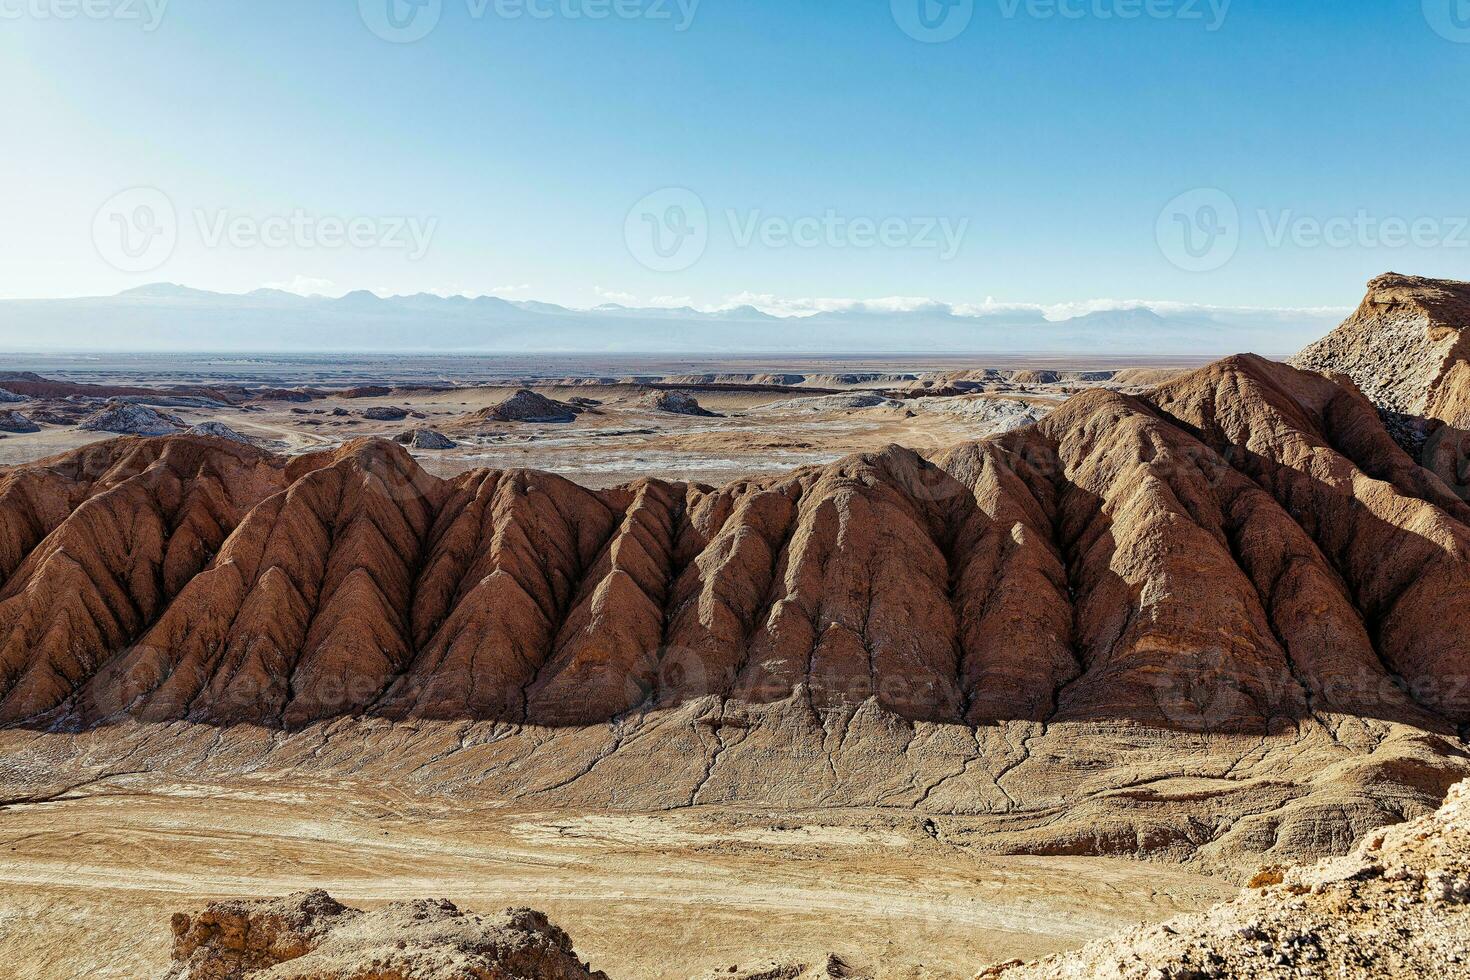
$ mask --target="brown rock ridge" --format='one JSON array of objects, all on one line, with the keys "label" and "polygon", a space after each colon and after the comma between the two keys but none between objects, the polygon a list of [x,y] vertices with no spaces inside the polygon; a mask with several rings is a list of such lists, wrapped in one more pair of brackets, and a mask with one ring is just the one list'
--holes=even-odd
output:
[{"label": "brown rock ridge", "polygon": [[1470,783],[1460,783],[1436,813],[1371,835],[1350,856],[1284,872],[1267,869],[1239,898],[1199,915],[1184,917],[1159,926],[1143,927],[1034,964],[1002,964],[982,971],[976,980],[1063,980],[1067,978],[1230,978],[1270,980],[1310,976],[1372,980],[1463,976],[1470,971]]},{"label": "brown rock ridge", "polygon": [[1331,334],[1300,352],[1290,363],[1306,369],[1346,375],[1382,410],[1396,439],[1462,496],[1470,496],[1470,283],[1422,278],[1389,273],[1370,282],[1367,296],[1357,311]]},{"label": "brown rock ridge", "polygon": [[1343,851],[1372,827],[1425,813],[1470,769],[1458,731],[1470,715],[1470,508],[1393,443],[1372,405],[1351,385],[1245,355],[1186,375],[1145,398],[1094,389],[1032,426],[925,458],[900,448],[723,487],[647,480],[600,492],[530,470],[431,477],[397,444],[371,440],[291,461],[219,439],[120,439],[0,474],[0,722],[45,735],[0,740],[20,771],[42,773],[124,757],[142,767],[207,775],[253,770],[400,780],[429,792],[480,793],[570,805],[668,807],[720,802],[893,807],[974,818],[950,839],[1013,852],[1139,855],[1233,866]]},{"label": "brown rock ridge", "polygon": [[606,980],[606,975],[579,961],[569,937],[537,910],[509,909],[496,916],[467,915],[443,899],[395,902],[368,913],[341,905],[318,889],[278,899],[215,902],[196,915],[174,914],[173,963],[164,980],[509,980]]}]

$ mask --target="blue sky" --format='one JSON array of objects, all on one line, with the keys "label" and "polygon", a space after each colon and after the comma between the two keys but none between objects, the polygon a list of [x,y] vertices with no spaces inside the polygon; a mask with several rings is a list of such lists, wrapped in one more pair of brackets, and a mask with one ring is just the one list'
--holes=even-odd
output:
[{"label": "blue sky", "polygon": [[[1470,153],[1470,3],[1465,0],[1233,0],[1059,0],[959,0],[744,0],[502,0],[441,0],[434,28],[412,44],[379,38],[385,1],[94,0],[93,15],[63,16],[82,0],[0,0],[0,126],[7,135],[0,163],[0,297],[97,295],[160,279],[234,292],[271,284],[303,290],[491,293],[587,306],[610,300],[718,306],[751,299],[771,309],[889,297],[1070,305],[1108,297],[1234,306],[1340,306],[1355,303],[1365,279],[1386,269],[1470,279],[1470,197],[1463,179]],[[631,238],[646,222],[629,210],[652,194],[651,228],[691,194],[703,211],[699,254],[676,256],[668,272]],[[164,195],[174,226],[165,250],[132,264],[97,237],[137,212],[137,188]],[[920,2],[942,31],[970,17],[954,39],[928,44],[904,32]],[[1233,223],[1221,246],[1182,253],[1170,234],[1202,235]],[[332,220],[360,233],[345,246]],[[303,229],[263,243],[287,224]]]}]

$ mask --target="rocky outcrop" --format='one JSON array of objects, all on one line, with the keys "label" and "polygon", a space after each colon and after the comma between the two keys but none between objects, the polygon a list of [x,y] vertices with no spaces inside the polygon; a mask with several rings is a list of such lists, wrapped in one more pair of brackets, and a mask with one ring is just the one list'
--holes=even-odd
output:
[{"label": "rocky outcrop", "polygon": [[224,439],[245,445],[253,445],[253,440],[223,423],[215,421],[210,421],[191,426],[185,431],[185,435],[202,436]]},{"label": "rocky outcrop", "polygon": [[1453,787],[1444,805],[1434,814],[1372,834],[1349,856],[1294,870],[1264,869],[1240,898],[1204,913],[1137,929],[1040,962],[1003,964],[980,971],[976,980],[1069,980],[1073,978],[1230,978],[1274,980],[1307,976],[1367,980],[1462,976],[1470,969],[1470,782]]},{"label": "rocky outcrop", "polygon": [[714,413],[701,405],[694,396],[685,391],[652,391],[638,400],[638,405],[651,411],[664,411],[681,416],[693,416],[714,417]]},{"label": "rocky outcrop", "polygon": [[673,390],[658,390],[648,394],[638,401],[640,406],[649,410],[667,413],[706,417],[715,417],[716,413],[704,409],[693,395],[685,391]]},{"label": "rocky outcrop", "polygon": [[816,413],[855,411],[879,407],[892,409],[902,407],[904,403],[879,393],[865,392],[854,392],[829,395],[807,396],[769,403],[753,408],[753,412],[765,413],[769,412]]},{"label": "rocky outcrop", "polygon": [[528,389],[521,389],[498,404],[469,414],[461,420],[460,425],[473,427],[488,422],[571,422],[585,410],[581,407],[553,400]]},{"label": "rocky outcrop", "polygon": [[495,916],[468,915],[443,899],[395,902],[369,912],[343,906],[319,889],[275,899],[215,902],[194,915],[179,913],[173,916],[172,964],[164,980],[429,980],[606,980],[606,975],[587,966],[576,955],[570,938],[537,910],[511,908]]},{"label": "rocky outcrop", "polygon": [[1330,335],[1301,351],[1291,362],[1298,367],[1348,376],[1379,408],[1392,434],[1407,451],[1463,497],[1470,499],[1470,283],[1389,274],[1370,281],[1368,294],[1356,312]]},{"label": "rocky outcrop", "polygon": [[0,404],[9,404],[22,403],[28,401],[28,398],[10,391],[8,389],[0,388]]},{"label": "rocky outcrop", "polygon": [[1394,413],[1433,418],[1464,427],[1470,424],[1470,309],[1470,283],[1429,279],[1390,273],[1370,281],[1366,298],[1352,316],[1328,336],[1301,351],[1291,362],[1304,369],[1345,374],[1376,404]]},{"label": "rocky outcrop", "polygon": [[39,432],[40,428],[36,423],[21,413],[14,411],[0,411],[0,432],[15,433],[21,434]]},{"label": "rocky outcrop", "polygon": [[394,441],[406,446],[411,449],[428,450],[446,450],[456,448],[457,444],[447,437],[433,429],[424,427],[419,427],[407,431],[396,436]]},{"label": "rocky outcrop", "polygon": [[26,414],[31,421],[45,425],[71,426],[76,424],[88,415],[97,410],[97,406],[84,403],[58,402],[50,402],[28,408]]},{"label": "rocky outcrop", "polygon": [[189,426],[177,417],[142,405],[114,401],[83,418],[77,425],[83,430],[131,435],[152,436],[170,435],[182,432]]}]

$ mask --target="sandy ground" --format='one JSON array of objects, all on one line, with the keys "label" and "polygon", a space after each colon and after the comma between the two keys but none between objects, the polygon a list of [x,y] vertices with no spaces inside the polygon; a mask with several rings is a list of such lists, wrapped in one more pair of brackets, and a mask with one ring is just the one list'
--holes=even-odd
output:
[{"label": "sandy ground", "polygon": [[0,807],[0,970],[3,977],[141,977],[158,975],[167,961],[170,914],[219,897],[276,895],[321,886],[343,901],[366,906],[398,898],[443,896],[472,911],[526,904],[543,909],[571,933],[581,954],[616,978],[678,978],[767,958],[808,960],[833,951],[888,978],[968,977],[984,963],[1069,949],[1124,925],[1201,909],[1234,891],[1227,884],[1169,867],[1111,859],[979,857],[869,812],[767,813],[711,808],[643,815],[468,809],[394,795],[386,787],[143,785],[122,777],[44,802]]}]

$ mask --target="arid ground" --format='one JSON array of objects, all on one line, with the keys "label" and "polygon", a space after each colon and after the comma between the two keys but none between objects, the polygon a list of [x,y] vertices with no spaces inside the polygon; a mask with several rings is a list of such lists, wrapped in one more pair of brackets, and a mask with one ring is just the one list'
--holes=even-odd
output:
[{"label": "arid ground", "polygon": [[167,963],[170,913],[223,897],[272,896],[319,886],[356,905],[433,895],[479,911],[532,903],[573,935],[582,956],[614,977],[683,978],[760,959],[810,960],[832,952],[889,977],[968,978],[977,964],[1067,950],[1128,924],[1200,909],[1234,891],[1227,883],[1172,867],[1105,858],[986,857],[929,838],[907,814],[866,811],[783,812],[705,807],[668,814],[467,808],[397,794],[390,785],[167,784],[124,777],[78,789],[54,800],[0,808],[0,962],[7,977],[157,977]]},{"label": "arid ground", "polygon": [[[219,422],[275,451],[298,452],[327,448],[364,436],[390,438],[416,426],[443,429],[458,445],[452,450],[418,453],[425,468],[442,477],[469,469],[531,467],[557,473],[587,486],[606,487],[643,477],[716,483],[826,462],[894,443],[929,452],[986,435],[1045,413],[1075,391],[1101,384],[1128,390],[1200,363],[1179,359],[1083,363],[1051,359],[965,360],[668,361],[653,359],[548,359],[409,357],[392,360],[315,357],[205,361],[144,355],[104,355],[89,359],[26,357],[14,365],[54,381],[96,387],[72,398],[73,402],[101,400],[125,387],[214,393],[222,386],[241,386],[227,404],[158,405],[188,424]],[[600,403],[571,423],[541,422],[460,426],[462,417],[495,405],[523,386],[560,402],[579,397]],[[11,433],[0,441],[0,466],[22,463],[110,437],[113,433],[81,431],[70,425],[44,425],[38,433]],[[655,390],[687,391],[713,416],[695,417],[651,409],[642,403]],[[371,409],[406,410],[407,418],[384,421],[363,417]]]}]

